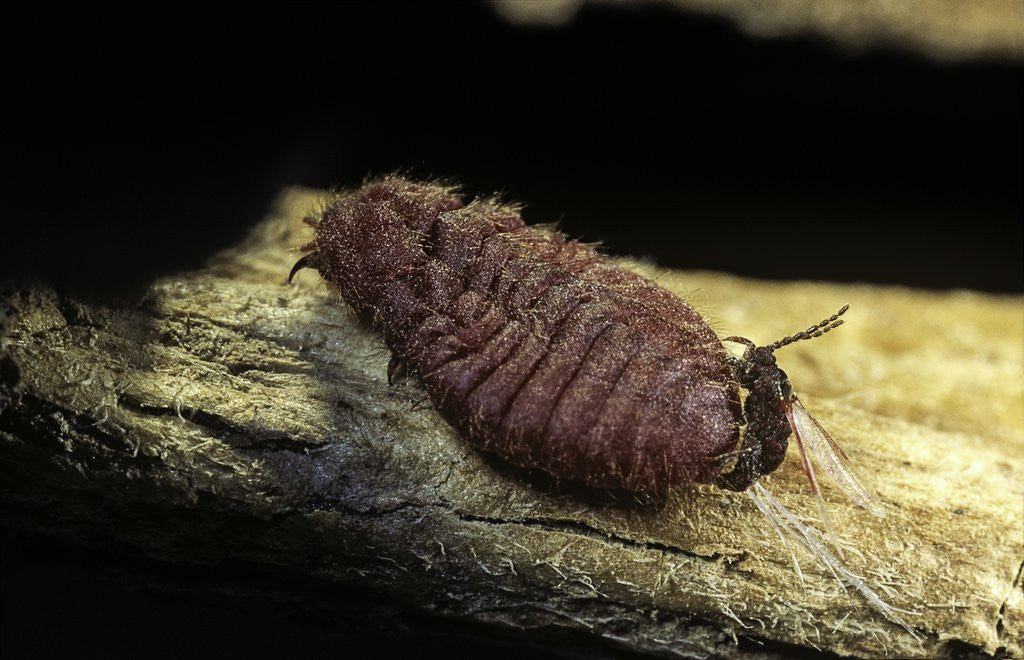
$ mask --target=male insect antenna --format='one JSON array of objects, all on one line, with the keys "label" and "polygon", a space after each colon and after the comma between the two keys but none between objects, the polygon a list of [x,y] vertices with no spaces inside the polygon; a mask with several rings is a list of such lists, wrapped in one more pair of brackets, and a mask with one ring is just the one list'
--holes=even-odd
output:
[{"label": "male insect antenna", "polygon": [[843,324],[843,320],[839,319],[848,309],[850,305],[846,304],[837,313],[797,334],[785,337],[771,344],[767,347],[770,351],[774,351],[782,347],[799,341],[818,337]]}]

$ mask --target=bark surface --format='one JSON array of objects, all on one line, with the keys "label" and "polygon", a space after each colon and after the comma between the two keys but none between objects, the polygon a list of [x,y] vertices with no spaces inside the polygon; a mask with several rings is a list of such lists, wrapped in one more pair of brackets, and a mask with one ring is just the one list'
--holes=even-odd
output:
[{"label": "bark surface", "polygon": [[[933,656],[953,648],[1021,655],[1024,620],[1021,569],[1024,558],[1024,322],[1020,298],[964,292],[936,293],[874,286],[762,282],[719,274],[666,272],[628,261],[622,265],[654,277],[710,317],[720,335],[741,334],[763,344],[794,332],[844,303],[852,305],[846,325],[826,337],[782,349],[778,357],[805,405],[844,447],[865,482],[875,490],[889,514],[879,521],[825,488],[848,562],[924,636],[920,643],[836,582],[827,569],[800,553],[804,584],[796,576],[789,552],[746,496],[707,486],[644,502],[600,493],[513,468],[468,446],[432,410],[417,379],[387,385],[388,351],[312,272],[301,273],[291,288],[284,281],[310,231],[301,222],[319,195],[294,189],[241,246],[217,256],[201,271],[157,282],[138,304],[113,308],[87,306],[37,288],[11,296],[0,363],[0,484],[5,526],[87,543],[115,543],[131,552],[174,564],[243,567],[250,592],[273,591],[266,574],[291,576],[291,597],[300,602],[333,590],[380,595],[407,616],[469,624],[497,634],[590,640],[601,648],[679,657],[789,654],[792,645],[844,654]],[[764,484],[791,509],[812,518],[815,508],[794,453]]]}]

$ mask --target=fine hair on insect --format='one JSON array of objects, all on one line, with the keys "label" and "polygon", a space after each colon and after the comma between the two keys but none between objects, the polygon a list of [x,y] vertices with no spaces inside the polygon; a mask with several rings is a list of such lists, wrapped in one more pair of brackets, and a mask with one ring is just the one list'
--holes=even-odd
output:
[{"label": "fine hair on insect", "polygon": [[[775,358],[775,351],[794,343],[820,337],[840,326],[848,307],[794,335],[761,347],[745,337],[719,338],[700,314],[676,295],[548,226],[524,224],[518,207],[490,199],[463,200],[453,185],[391,175],[333,195],[318,215],[307,219],[315,234],[289,276],[304,268],[315,268],[361,318],[381,333],[392,355],[389,378],[399,367],[418,374],[435,409],[467,442],[512,464],[600,489],[659,494],[696,482],[747,493],[788,548],[790,540],[817,558],[841,581],[854,587],[876,608],[916,636],[915,632],[858,576],[843,565],[836,533],[823,501],[816,465],[853,502],[880,517],[884,512],[854,475],[846,454],[804,407]],[[758,481],[782,465],[791,435],[795,439],[826,533],[805,526]],[[741,355],[729,354],[726,344],[742,349]]]}]

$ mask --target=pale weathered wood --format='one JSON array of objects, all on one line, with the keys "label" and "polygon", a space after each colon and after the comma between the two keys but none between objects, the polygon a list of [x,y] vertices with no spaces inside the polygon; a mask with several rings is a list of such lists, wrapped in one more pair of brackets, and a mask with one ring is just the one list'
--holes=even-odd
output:
[{"label": "pale weathered wood", "polygon": [[[822,339],[785,348],[779,358],[808,407],[842,444],[890,513],[881,521],[826,491],[850,561],[926,639],[921,644],[837,583],[822,566],[801,555],[805,584],[799,584],[788,553],[746,496],[702,486],[653,503],[613,497],[523,473],[468,447],[432,410],[415,378],[389,387],[384,376],[388,354],[379,337],[359,324],[311,270],[289,288],[284,279],[309,231],[298,220],[315,203],[316,193],[293,189],[241,247],[216,257],[208,269],[157,282],[137,305],[112,308],[88,307],[41,290],[22,292],[11,300],[18,314],[6,341],[8,386],[17,363],[21,382],[0,397],[0,461],[6,525],[68,535],[96,533],[168,561],[213,563],[234,558],[339,585],[363,587],[433,616],[516,631],[572,630],[611,646],[666,656],[742,655],[733,639],[792,644],[844,654],[932,656],[951,640],[990,653],[1021,654],[1024,479],[1024,316],[1019,297],[800,282],[769,283],[710,273],[665,272],[631,263],[698,305],[722,332],[767,342],[797,330],[850,302],[847,325]],[[814,509],[797,458],[764,482],[792,509],[811,515]]]}]

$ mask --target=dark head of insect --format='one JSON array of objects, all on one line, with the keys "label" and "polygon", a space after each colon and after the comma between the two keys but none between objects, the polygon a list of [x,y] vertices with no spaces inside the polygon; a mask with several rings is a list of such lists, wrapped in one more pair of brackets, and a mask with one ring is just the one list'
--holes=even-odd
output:
[{"label": "dark head of insect", "polygon": [[741,337],[730,337],[726,340],[747,346],[741,358],[730,358],[729,363],[739,384],[749,393],[743,406],[746,426],[733,468],[719,475],[714,482],[719,487],[737,491],[745,490],[760,477],[777,469],[785,457],[791,433],[800,434],[794,423],[792,411],[795,398],[786,373],[777,366],[774,351],[791,343],[820,336],[843,323],[839,317],[847,311],[848,306],[844,306],[839,312],[801,332],[762,347],[756,346],[751,340]]}]

